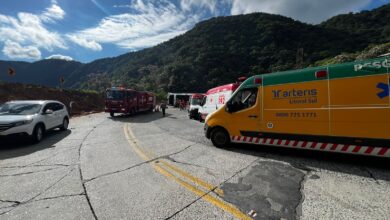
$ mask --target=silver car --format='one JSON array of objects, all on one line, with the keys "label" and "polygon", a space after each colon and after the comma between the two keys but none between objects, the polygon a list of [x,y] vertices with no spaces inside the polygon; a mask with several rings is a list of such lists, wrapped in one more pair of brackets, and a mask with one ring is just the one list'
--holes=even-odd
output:
[{"label": "silver car", "polygon": [[4,136],[22,134],[28,135],[36,143],[41,141],[46,131],[57,128],[64,130],[68,130],[69,120],[69,115],[65,105],[57,101],[49,101],[13,101],[7,102],[0,106],[0,136]]}]

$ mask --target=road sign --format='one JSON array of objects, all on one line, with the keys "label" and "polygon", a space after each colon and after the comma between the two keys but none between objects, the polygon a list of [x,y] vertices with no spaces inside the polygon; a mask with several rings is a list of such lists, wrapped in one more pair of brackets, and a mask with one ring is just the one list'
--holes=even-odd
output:
[{"label": "road sign", "polygon": [[13,68],[9,67],[8,70],[8,75],[13,76],[16,74],[15,70]]}]

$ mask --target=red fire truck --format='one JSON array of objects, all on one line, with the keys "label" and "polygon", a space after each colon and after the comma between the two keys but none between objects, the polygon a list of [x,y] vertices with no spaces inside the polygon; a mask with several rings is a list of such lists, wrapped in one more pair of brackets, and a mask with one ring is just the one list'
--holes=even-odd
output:
[{"label": "red fire truck", "polygon": [[142,91],[137,91],[132,89],[128,89],[123,87],[113,87],[106,90],[105,108],[105,112],[109,112],[112,118],[116,113],[130,114],[134,114],[138,112],[151,111],[155,108],[156,98],[154,94],[150,92]]}]

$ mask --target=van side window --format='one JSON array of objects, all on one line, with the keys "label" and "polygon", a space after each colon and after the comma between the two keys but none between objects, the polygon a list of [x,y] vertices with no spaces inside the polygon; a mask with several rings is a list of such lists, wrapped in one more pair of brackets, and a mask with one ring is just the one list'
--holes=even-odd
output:
[{"label": "van side window", "polygon": [[230,99],[231,105],[232,107],[231,112],[235,112],[252,107],[253,106],[256,104],[258,88],[249,88],[247,89],[243,89],[237,92],[231,100]]}]

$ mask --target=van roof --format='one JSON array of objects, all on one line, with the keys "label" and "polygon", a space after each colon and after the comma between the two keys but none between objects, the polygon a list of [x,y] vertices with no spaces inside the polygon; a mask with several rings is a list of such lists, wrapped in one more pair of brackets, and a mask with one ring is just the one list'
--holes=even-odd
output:
[{"label": "van roof", "polygon": [[201,98],[205,96],[204,94],[196,93],[194,95],[193,93],[191,97],[194,98]]},{"label": "van roof", "polygon": [[[244,87],[249,87],[260,86],[257,84],[255,84],[255,79],[260,78],[263,86],[284,84],[289,83],[296,83],[301,82],[322,80],[331,79],[352,77],[370,75],[383,74],[388,73],[388,68],[390,68],[390,56],[384,57],[360,61],[358,61],[332,65],[315,67],[311,67],[303,69],[294,70],[264,74],[253,76],[247,79],[242,85]],[[327,72],[327,76],[322,78],[316,78],[316,72],[323,70]]]},{"label": "van roof", "polygon": [[213,88],[207,91],[206,95],[214,94],[219,92],[228,91],[235,91],[239,86],[240,85],[236,83],[232,83],[230,84],[224,85]]}]

